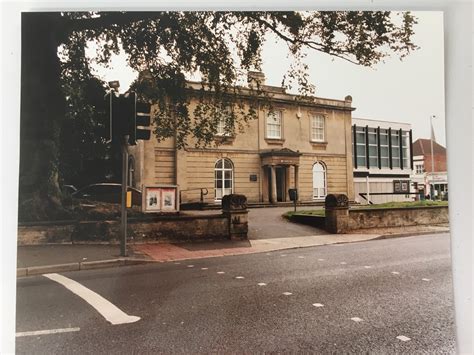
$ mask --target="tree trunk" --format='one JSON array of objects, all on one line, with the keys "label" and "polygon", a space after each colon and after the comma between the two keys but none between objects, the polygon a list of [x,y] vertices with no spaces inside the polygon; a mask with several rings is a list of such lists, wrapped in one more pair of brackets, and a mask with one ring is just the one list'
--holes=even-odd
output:
[{"label": "tree trunk", "polygon": [[60,42],[59,36],[63,36],[60,26],[60,13],[22,13],[21,107],[19,199],[19,220],[35,220],[65,218],[67,214],[61,203],[61,193],[58,180],[58,142],[60,122],[64,117],[65,103],[60,84],[60,63],[57,53]]}]

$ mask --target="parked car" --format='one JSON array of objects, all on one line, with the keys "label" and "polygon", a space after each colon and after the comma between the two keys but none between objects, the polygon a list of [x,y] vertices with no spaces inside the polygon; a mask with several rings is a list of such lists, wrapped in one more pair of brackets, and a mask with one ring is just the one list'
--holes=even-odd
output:
[{"label": "parked car", "polygon": [[[121,199],[122,185],[117,183],[96,183],[88,185],[73,193],[72,196],[73,198],[84,199],[101,202],[114,203],[121,203]],[[141,205],[142,197],[141,191],[137,189],[132,187],[128,187],[127,190],[132,192],[132,205]]]},{"label": "parked car", "polygon": [[62,192],[65,193],[72,195],[74,193],[78,191],[78,189],[73,185],[63,185],[61,188]]}]

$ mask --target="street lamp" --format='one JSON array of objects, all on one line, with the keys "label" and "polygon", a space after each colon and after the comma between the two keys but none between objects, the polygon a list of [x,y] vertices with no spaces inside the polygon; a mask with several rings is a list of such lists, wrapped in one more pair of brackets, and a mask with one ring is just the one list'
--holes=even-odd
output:
[{"label": "street lamp", "polygon": [[433,119],[437,118],[436,117],[435,115],[431,115],[430,117],[431,133],[430,146],[431,144],[431,173],[432,171],[431,182],[432,188],[430,192],[431,192],[431,200],[434,200],[433,196],[434,194],[434,186],[433,182],[434,178],[434,161],[433,146],[433,142],[435,138],[433,126]]}]

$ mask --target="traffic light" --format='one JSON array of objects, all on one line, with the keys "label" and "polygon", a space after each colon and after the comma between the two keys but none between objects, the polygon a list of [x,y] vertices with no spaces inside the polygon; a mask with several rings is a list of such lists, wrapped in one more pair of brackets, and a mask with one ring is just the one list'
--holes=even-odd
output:
[{"label": "traffic light", "polygon": [[146,128],[150,126],[150,112],[151,108],[150,104],[141,103],[137,102],[135,91],[119,95],[114,92],[110,92],[105,97],[106,109],[108,113],[106,124],[106,143],[117,142],[122,142],[125,135],[129,135],[129,145],[136,145],[136,140],[150,140],[151,131]]},{"label": "traffic light", "polygon": [[145,103],[137,102],[136,97],[136,93],[130,91],[128,100],[130,100],[130,105],[133,106],[133,112],[128,113],[128,110],[126,115],[130,118],[129,125],[129,145],[136,145],[136,140],[149,140],[151,133],[149,128],[151,121],[150,113],[151,109],[151,104]]},{"label": "traffic light", "polygon": [[126,118],[123,114],[123,101],[124,103],[123,95],[119,95],[113,91],[106,94],[105,96],[106,112],[107,112],[105,125],[106,127],[106,133],[105,137],[107,143],[116,142],[121,142],[123,136],[127,134],[128,124]]}]

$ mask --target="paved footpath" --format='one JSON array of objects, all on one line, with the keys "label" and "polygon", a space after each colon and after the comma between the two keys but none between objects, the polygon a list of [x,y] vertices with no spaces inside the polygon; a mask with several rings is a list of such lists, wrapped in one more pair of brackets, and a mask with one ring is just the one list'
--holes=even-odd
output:
[{"label": "paved footpath", "polygon": [[382,235],[376,234],[341,234],[335,235],[327,234],[325,235],[305,236],[286,238],[277,238],[261,239],[239,242],[203,243],[201,247],[197,243],[171,244],[166,243],[154,244],[138,244],[133,246],[134,250],[147,255],[152,259],[156,261],[166,261],[203,258],[232,255],[237,255],[259,253],[279,250],[332,244],[358,242],[378,238]]}]

